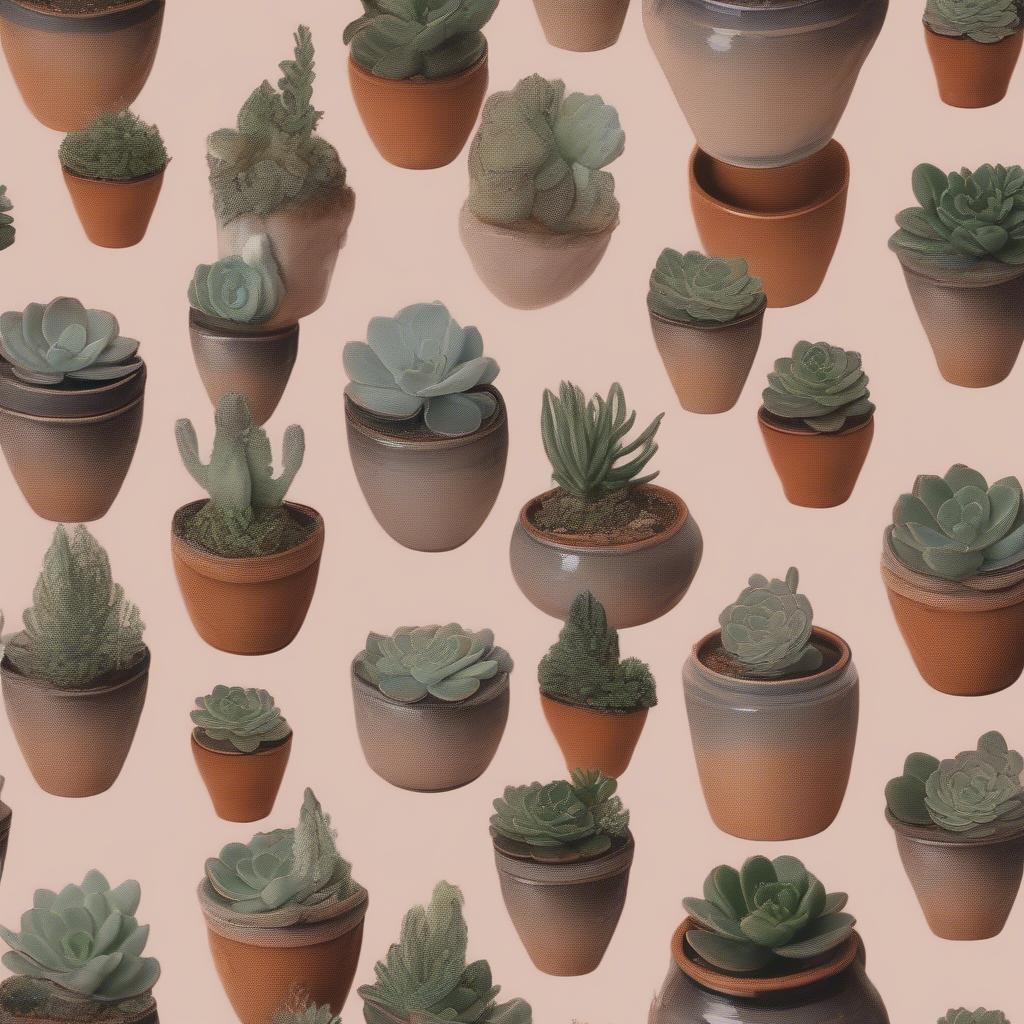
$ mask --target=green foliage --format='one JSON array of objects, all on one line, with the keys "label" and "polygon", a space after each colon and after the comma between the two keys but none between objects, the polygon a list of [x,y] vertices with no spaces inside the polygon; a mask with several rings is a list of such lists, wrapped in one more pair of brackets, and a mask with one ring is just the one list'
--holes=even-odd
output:
[{"label": "green foliage", "polygon": [[68,133],[60,145],[59,156],[62,165],[72,173],[88,179],[126,181],[151,175],[163,169],[168,161],[168,155],[158,128],[142,121],[128,109],[117,112],[102,112],[85,128]]},{"label": "green foliage", "polygon": [[266,234],[251,235],[245,243],[240,256],[232,255],[221,258],[212,265],[200,264],[196,269],[188,290],[188,300],[191,306],[207,316],[244,324],[257,324],[271,319],[286,291],[279,264],[274,253],[272,241]]},{"label": "green foliage", "polygon": [[669,320],[686,323],[722,324],[739,319],[753,312],[766,302],[761,279],[748,276],[746,260],[711,258],[697,251],[682,253],[667,247],[660,255],[651,274],[647,303],[650,311]]},{"label": "green foliage", "polygon": [[966,37],[980,43],[995,43],[1011,35],[1021,28],[1020,0],[928,0],[924,17],[926,25],[933,31],[941,35],[956,37]]},{"label": "green foliage", "polygon": [[10,214],[13,204],[7,194],[7,186],[0,184],[0,252],[14,244],[16,233],[16,229],[14,225],[14,219]]},{"label": "green foliage", "polygon": [[340,1016],[336,1016],[328,1005],[316,1006],[311,1000],[308,994],[300,988],[294,988],[287,1004],[274,1013],[271,1024],[342,1024]]},{"label": "green foliage", "polygon": [[217,685],[210,694],[196,699],[197,710],[191,712],[191,720],[210,740],[225,742],[241,753],[253,753],[263,744],[283,740],[291,734],[291,729],[267,690]]},{"label": "green foliage", "polygon": [[939,1020],[937,1024],[1010,1024],[1002,1011],[991,1011],[981,1008],[971,1011],[964,1008],[950,1009],[944,1017]]}]

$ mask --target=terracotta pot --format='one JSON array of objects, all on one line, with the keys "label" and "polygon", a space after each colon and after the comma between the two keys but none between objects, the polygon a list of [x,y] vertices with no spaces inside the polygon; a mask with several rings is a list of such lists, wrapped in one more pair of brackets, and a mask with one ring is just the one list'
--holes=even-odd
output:
[{"label": "terracotta pot", "polygon": [[0,676],[8,719],[24,758],[35,780],[44,791],[55,796],[78,798],[91,796],[107,791],[117,779],[130,751],[146,698],[150,657],[148,648],[141,661],[131,668],[110,673],[101,685],[86,689],[62,689],[45,680],[24,677],[6,657],[0,664]]},{"label": "terracotta pot", "polygon": [[508,717],[510,696],[508,672],[486,681],[472,698],[456,703],[447,703],[430,696],[412,705],[393,700],[359,675],[354,660],[351,675],[356,726],[361,746],[368,764],[377,775],[396,787],[417,792],[444,792],[465,786],[481,776],[491,763],[504,733]]},{"label": "terracotta pot", "polygon": [[751,275],[762,278],[769,308],[796,305],[813,296],[820,289],[839,240],[845,215],[849,178],[849,163],[845,150],[834,140],[812,156],[786,167],[752,170],[730,166],[695,148],[689,163],[690,197],[696,226],[707,254],[720,257],[744,257]]},{"label": "terracotta pot", "polygon": [[561,49],[578,52],[592,52],[609,48],[617,42],[624,24],[630,0],[533,0],[546,39],[550,45]]},{"label": "terracotta pot", "polygon": [[740,838],[758,841],[785,841],[810,837],[828,829],[838,814],[847,788],[856,741],[859,701],[859,680],[847,643],[840,637],[815,626],[813,633],[816,642],[838,654],[835,663],[819,672],[794,679],[762,680],[732,677],[708,667],[704,659],[707,650],[720,643],[721,630],[714,631],[696,643],[683,671],[684,696],[696,763],[708,809],[718,829]]},{"label": "terracotta pot", "polygon": [[508,426],[505,404],[497,389],[487,388],[499,402],[498,412],[474,433],[461,437],[439,437],[424,430],[403,432],[383,420],[367,416],[346,397],[345,404],[348,447],[358,483],[373,515],[384,530],[401,545],[419,551],[448,551],[463,545],[480,529],[494,505],[503,482],[508,450]]},{"label": "terracotta pot", "polygon": [[313,532],[298,545],[273,555],[249,558],[228,558],[214,554],[186,540],[181,534],[182,519],[192,515],[204,504],[203,500],[183,505],[175,514],[172,526],[172,554],[176,577],[190,617],[199,635],[211,646],[229,653],[252,655],[271,653],[287,647],[299,632],[311,603],[316,584],[324,540],[324,523],[320,514],[307,506],[286,502],[286,506],[293,514],[314,524]]},{"label": "terracotta pot", "polygon": [[34,512],[46,520],[68,523],[92,522],[104,516],[116,498],[131,464],[141,428],[146,378],[145,366],[129,377],[92,386],[71,381],[55,387],[29,384],[16,378],[8,365],[0,360],[0,445],[16,482]]},{"label": "terracotta pot", "polygon": [[511,856],[495,847],[495,857],[504,901],[513,924],[531,960],[540,971],[553,976],[581,976],[592,972],[599,966],[615,932],[625,902],[634,850],[634,839],[629,834],[606,853],[590,860],[546,863]]},{"label": "terracotta pot", "polygon": [[107,1002],[84,1000],[49,982],[18,975],[7,978],[0,986],[0,1024],[71,1024],[88,1021],[88,1024],[159,1024],[158,1009],[151,992],[126,1000]]},{"label": "terracotta pot", "polygon": [[874,432],[874,416],[836,432],[826,433],[784,425],[761,408],[758,413],[758,423],[772,463],[780,479],[787,500],[794,505],[810,508],[831,508],[845,503],[851,496],[871,445]]},{"label": "terracotta pot", "polygon": [[189,310],[189,329],[192,352],[198,371],[211,402],[215,408],[223,394],[235,392],[245,396],[254,424],[262,425],[272,416],[283,394],[298,355],[299,324],[268,330],[210,320],[194,309]]},{"label": "terracotta pot", "polygon": [[717,324],[712,322],[697,324],[671,320],[653,312],[649,316],[656,345],[681,406],[688,411],[703,414],[721,413],[733,408],[743,390],[760,343],[766,303],[762,303],[756,311],[729,323]]},{"label": "terracotta pot", "polygon": [[552,698],[542,692],[541,704],[546,719],[562,752],[567,769],[599,769],[608,777],[617,778],[625,772],[629,765],[647,719],[649,709],[645,707],[632,710],[610,710],[572,705]]},{"label": "terracotta pot", "polygon": [[233,749],[217,749],[204,743],[198,729],[192,731],[191,748],[198,770],[209,793],[218,817],[229,822],[254,822],[267,817],[273,809],[290,756],[292,745],[291,733],[284,741],[250,753],[243,753]]},{"label": "terracotta pot", "polygon": [[361,67],[350,57],[348,62],[349,78],[357,109],[371,139],[382,157],[395,166],[410,169],[432,169],[446,166],[458,157],[472,131],[486,94],[488,81],[488,61],[486,52],[475,64],[459,73],[442,79],[417,78],[396,80],[378,76]]},{"label": "terracotta pot", "polygon": [[546,307],[568,297],[591,276],[603,257],[618,221],[599,232],[586,234],[553,232],[532,221],[511,228],[486,223],[474,215],[466,203],[460,212],[459,225],[460,237],[476,272],[484,284],[500,301],[513,308],[526,310]]},{"label": "terracotta pot", "polygon": [[0,879],[2,879],[8,847],[13,813],[11,808],[0,800]]},{"label": "terracotta pot", "polygon": [[654,621],[675,607],[686,593],[701,561],[703,543],[700,529],[681,498],[664,488],[649,484],[642,487],[679,509],[675,524],[656,536],[632,544],[586,547],[540,530],[530,520],[537,507],[555,492],[551,490],[530,500],[521,510],[511,539],[510,554],[512,573],[521,591],[540,610],[564,621],[577,594],[589,590],[604,605],[610,627],[619,629]]},{"label": "terracotta pot", "polygon": [[46,126],[61,133],[83,128],[102,112],[117,112],[130,106],[141,92],[153,66],[160,37],[165,7],[164,0],[126,0],[123,4],[103,11],[79,14],[60,14],[34,6],[27,0],[0,0],[0,41],[19,92],[32,114]]},{"label": "terracotta pot", "polygon": [[108,248],[124,248],[134,246],[142,240],[149,225],[163,183],[165,168],[146,176],[129,180],[100,180],[80,176],[62,167],[63,177],[76,212],[88,239],[95,245]]},{"label": "terracotta pot", "polygon": [[941,100],[948,105],[961,108],[981,108],[996,104],[1005,97],[1024,42],[1024,33],[1020,30],[995,43],[981,43],[966,37],[952,37],[938,34],[925,25],[924,31],[927,48],[934,70]]}]

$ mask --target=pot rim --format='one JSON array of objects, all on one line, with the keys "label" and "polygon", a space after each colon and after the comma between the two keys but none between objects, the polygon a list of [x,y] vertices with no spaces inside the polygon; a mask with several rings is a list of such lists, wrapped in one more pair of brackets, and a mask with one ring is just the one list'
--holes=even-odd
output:
[{"label": "pot rim", "polygon": [[539,691],[541,700],[577,711],[597,715],[622,718],[634,715],[645,714],[651,711],[650,707],[642,706],[626,709],[599,708],[575,704],[550,696],[541,689]]},{"label": "pot rim", "polygon": [[982,48],[995,48],[1024,33],[1024,24],[1019,25],[1013,32],[999,40],[991,43],[973,39],[966,35],[952,36],[937,32],[922,17],[922,24],[927,34],[943,40],[955,43],[965,43]]},{"label": "pot rim", "polygon": [[[605,880],[630,872],[635,853],[636,844],[632,831],[628,829],[620,845],[615,845],[598,856],[568,861],[539,861],[527,856],[519,856],[502,849],[491,835],[493,849],[499,872],[512,873],[517,870],[516,878],[520,883],[545,887],[559,887]],[[618,863],[625,858],[625,864]]]},{"label": "pot rim", "polygon": [[462,701],[452,702],[437,701],[436,703],[412,702],[402,702],[388,696],[358,671],[357,666],[364,651],[354,657],[349,665],[353,688],[358,684],[365,689],[369,698],[388,707],[411,710],[426,714],[437,712],[442,713],[471,710],[487,705],[510,691],[510,672],[502,672],[482,683],[492,684],[486,689],[482,686],[476,693]]},{"label": "pot rim", "polygon": [[[233,341],[254,341],[277,342],[288,344],[298,340],[300,326],[298,321],[275,328],[266,328],[261,324],[244,324],[207,315],[194,307],[189,306],[189,318],[188,323],[190,330],[201,332],[208,338]],[[272,317],[265,322],[272,322]]]},{"label": "pot rim", "polygon": [[162,176],[170,163],[170,156],[161,167],[155,171],[128,179],[96,178],[74,172],[61,162],[62,171],[67,178],[75,179],[87,182],[111,185],[122,185],[126,186],[144,182]]},{"label": "pot rim", "polygon": [[295,732],[290,731],[286,737],[267,748],[248,752],[233,750],[221,750],[207,746],[200,738],[201,728],[197,726],[192,729],[191,738],[192,743],[199,747],[205,752],[215,756],[222,756],[226,758],[250,758],[265,757],[278,752],[282,749],[290,746]]},{"label": "pot rim", "polygon": [[[0,356],[0,410],[11,415],[46,422],[99,422],[120,414],[133,407],[144,399],[147,376],[147,367],[144,360],[135,372],[94,387],[85,387],[74,384],[66,388],[56,385],[33,384],[17,377],[9,363]],[[66,407],[66,415],[45,415],[31,411],[33,407],[41,407],[47,404]]]},{"label": "pot rim", "polygon": [[699,332],[719,332],[735,327],[744,326],[756,320],[764,318],[767,308],[767,294],[762,294],[760,303],[750,312],[732,320],[724,322],[711,321],[707,322],[696,322],[673,319],[662,315],[648,308],[649,315],[652,320],[666,325],[679,327]]},{"label": "pot rim", "polygon": [[852,435],[874,424],[875,409],[861,422],[834,432],[823,432],[806,429],[802,430],[779,425],[772,422],[766,417],[767,411],[763,405],[758,409],[757,417],[760,424],[766,429],[771,430],[777,433],[807,437],[815,437],[828,438]]},{"label": "pot rim", "polygon": [[910,840],[920,845],[957,848],[972,848],[1006,844],[1024,839],[1024,821],[1017,823],[1016,827],[1001,833],[973,838],[962,834],[947,832],[936,825],[928,826],[919,826],[904,822],[898,818],[886,807],[884,812],[886,819],[897,835]]},{"label": "pot rim", "polygon": [[990,280],[981,280],[978,275],[972,276],[971,270],[961,272],[955,277],[936,276],[928,272],[928,268],[920,263],[907,262],[912,258],[906,257],[899,247],[892,245],[890,240],[889,249],[897,256],[904,274],[927,282],[939,288],[979,290],[1002,286],[1018,280],[1024,276],[1024,265],[1012,267],[994,260],[986,259],[979,261],[979,266],[988,263],[997,264],[1005,269],[1005,274]]},{"label": "pot rim", "polygon": [[83,12],[64,12],[40,7],[27,0],[0,0],[0,17],[5,16],[5,9],[16,8],[24,18],[42,21],[54,20],[60,22],[84,23],[94,25],[103,21],[117,22],[123,20],[138,21],[146,8],[151,6],[162,10],[165,6],[165,0],[124,0],[115,7],[97,11]]},{"label": "pot rim", "polygon": [[[552,247],[562,244],[589,245],[595,240],[610,238],[615,229],[619,226],[620,221],[618,215],[611,223],[601,230],[592,232],[555,232],[531,218],[510,226],[494,224],[477,216],[470,207],[468,197],[460,210],[460,215],[471,218],[494,235],[515,239],[526,237],[540,240],[545,244]],[[519,224],[529,224],[533,229],[522,229]]]},{"label": "pot rim", "polygon": [[407,87],[419,88],[431,91],[441,92],[456,88],[469,78],[474,76],[488,63],[489,47],[486,39],[483,53],[477,60],[463,70],[439,79],[429,79],[424,76],[402,79],[393,79],[377,75],[360,65],[353,57],[350,48],[348,57],[350,72],[369,82],[395,86],[400,89]]},{"label": "pot rim", "polygon": [[78,688],[62,688],[47,680],[24,675],[19,671],[5,654],[0,661],[0,670],[5,682],[10,681],[24,687],[45,692],[58,699],[74,701],[79,700],[86,701],[93,697],[109,695],[137,683],[148,676],[151,664],[151,653],[148,645],[143,644],[143,655],[135,664],[122,669],[117,669],[105,674],[105,679],[110,680],[100,687]]}]

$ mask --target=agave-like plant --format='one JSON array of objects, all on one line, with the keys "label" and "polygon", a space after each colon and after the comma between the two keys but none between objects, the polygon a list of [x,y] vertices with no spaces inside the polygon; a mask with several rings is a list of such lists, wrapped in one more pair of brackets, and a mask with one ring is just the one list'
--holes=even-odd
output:
[{"label": "agave-like plant", "polygon": [[1011,35],[1021,27],[1021,12],[1019,0],[927,0],[924,21],[930,29],[940,35],[969,38],[977,42],[989,44],[998,42]]},{"label": "agave-like plant", "polygon": [[667,247],[660,255],[650,277],[647,302],[650,312],[672,321],[704,323],[727,323],[745,316],[760,308],[766,302],[761,279],[749,275],[746,261],[740,258],[732,259],[713,258],[694,250],[684,254]]},{"label": "agave-like plant", "polygon": [[335,1015],[329,1005],[319,1006],[312,1002],[308,994],[300,987],[294,987],[291,993],[288,1002],[274,1013],[271,1024],[342,1024],[340,1016]]},{"label": "agave-like plant", "polygon": [[16,231],[13,218],[10,213],[13,208],[13,204],[8,195],[6,185],[0,184],[0,252],[15,243]]},{"label": "agave-like plant", "polygon": [[1010,1024],[1003,1012],[995,1010],[989,1010],[982,1008],[978,1008],[972,1011],[965,1008],[949,1009],[945,1015],[936,1024]]},{"label": "agave-like plant", "polygon": [[196,699],[197,709],[191,712],[191,720],[211,740],[228,743],[236,750],[242,753],[256,752],[262,744],[285,740],[292,731],[269,693],[262,689],[217,685],[210,694]]},{"label": "agave-like plant", "polygon": [[193,308],[210,317],[245,324],[258,324],[269,319],[277,309],[286,291],[279,264],[274,253],[272,241],[267,234],[255,234],[246,239],[240,255],[228,255],[209,265],[203,264],[198,265],[188,289],[188,301]]}]

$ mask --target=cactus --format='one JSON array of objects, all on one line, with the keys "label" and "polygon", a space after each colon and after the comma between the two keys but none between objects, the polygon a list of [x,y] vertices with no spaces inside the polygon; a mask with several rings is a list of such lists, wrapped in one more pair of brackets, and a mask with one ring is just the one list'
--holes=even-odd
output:
[{"label": "cactus", "polygon": [[7,186],[0,184],[0,252],[14,244],[16,235],[14,220],[10,213],[13,208],[13,204],[7,194]]},{"label": "cactus", "polygon": [[955,37],[965,37],[980,43],[996,43],[1013,34],[1021,28],[1021,13],[1020,0],[927,0],[924,20],[928,28],[940,35]]},{"label": "cactus", "polygon": [[936,1024],[1010,1024],[1002,1011],[991,1011],[981,1008],[971,1011],[965,1008],[949,1009],[945,1015]]},{"label": "cactus", "polygon": [[61,144],[58,154],[62,165],[70,172],[81,177],[98,180],[127,181],[152,175],[164,168],[168,162],[168,154],[157,126],[144,123],[128,109],[118,112],[102,112],[85,128],[67,134]]},{"label": "cactus", "polygon": [[197,710],[191,712],[191,720],[210,740],[226,743],[241,753],[254,753],[264,744],[285,740],[291,733],[291,728],[276,706],[273,698],[266,690],[218,685],[210,694],[196,699]]},{"label": "cactus", "polygon": [[188,290],[188,301],[193,308],[210,317],[245,324],[258,324],[272,318],[286,292],[279,264],[275,256],[271,239],[265,234],[255,234],[246,239],[240,256],[232,255],[221,258],[212,265],[200,264],[196,269]]},{"label": "cactus", "polygon": [[742,318],[763,306],[766,302],[761,279],[748,275],[746,260],[711,258],[697,251],[682,253],[667,247],[660,255],[650,277],[647,301],[649,311],[671,321],[700,324],[723,324]]}]

